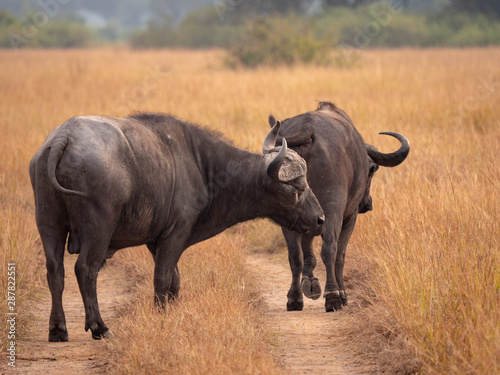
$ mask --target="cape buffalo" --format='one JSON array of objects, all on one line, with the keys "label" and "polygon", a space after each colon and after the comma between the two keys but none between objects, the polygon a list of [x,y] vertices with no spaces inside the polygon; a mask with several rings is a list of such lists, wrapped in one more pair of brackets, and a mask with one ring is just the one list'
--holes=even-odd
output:
[{"label": "cape buffalo", "polygon": [[[324,229],[321,256],[326,268],[327,276],[324,295],[326,312],[340,309],[348,303],[343,280],[343,270],[346,247],[355,225],[358,214],[372,210],[372,199],[370,195],[371,178],[380,166],[391,167],[397,166],[405,160],[410,150],[409,142],[403,135],[392,132],[379,133],[390,135],[398,139],[401,143],[399,150],[389,154],[381,153],[374,147],[365,143],[346,113],[330,102],[320,102],[316,110],[284,120],[280,134],[295,151],[306,160],[308,169],[307,178],[310,186],[322,206],[326,218]],[[301,234],[282,227],[288,248],[290,265],[292,272],[292,284],[288,293],[287,310],[303,310],[303,293],[309,298],[316,299],[321,296],[321,287],[318,280],[313,274],[316,262],[312,246],[314,233]],[[272,125],[276,122],[275,118],[271,114],[269,120]],[[276,144],[282,142],[279,137]]]},{"label": "cape buffalo", "polygon": [[216,133],[170,116],[158,114],[139,114],[125,118],[90,116],[75,117],[53,130],[30,162],[29,170],[35,198],[37,224],[46,257],[47,278],[52,297],[52,307],[49,326],[49,341],[68,341],[68,335],[62,303],[64,280],[63,257],[67,237],[69,253],[79,253],[75,271],[85,307],[85,330],[91,329],[93,339],[110,336],[109,332],[100,315],[96,291],[96,282],[99,270],[105,261],[119,249],[146,244],[155,260],[154,279],[155,301],[159,307],[178,296],[180,281],[177,263],[184,250],[192,245],[216,235],[234,224],[259,217],[266,217],[291,230],[318,236],[324,221],[324,214],[306,179],[306,162],[283,142],[282,147],[274,147],[280,126],[278,121],[263,142],[263,154],[252,153],[233,146]]}]

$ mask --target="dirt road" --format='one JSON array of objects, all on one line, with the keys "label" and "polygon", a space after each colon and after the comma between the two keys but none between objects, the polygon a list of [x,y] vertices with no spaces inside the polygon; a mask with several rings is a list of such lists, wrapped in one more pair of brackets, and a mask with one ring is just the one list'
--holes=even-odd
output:
[{"label": "dirt road", "polygon": [[[360,308],[356,306],[356,293],[349,293],[350,305],[342,311],[328,314],[324,311],[324,299],[314,300],[305,299],[304,312],[286,312],[286,295],[291,278],[290,271],[284,259],[285,255],[263,253],[250,255],[247,259],[248,265],[258,276],[261,281],[262,292],[267,308],[267,317],[277,344],[279,360],[288,374],[368,374],[375,373],[375,366],[368,363],[348,345],[348,333],[343,325],[346,319],[352,319]],[[67,254],[65,260],[66,273],[63,300],[69,334],[69,343],[48,343],[47,338],[51,301],[49,293],[33,307],[34,318],[26,339],[19,347],[15,373],[32,375],[43,374],[65,375],[72,374],[106,374],[109,369],[105,342],[92,340],[89,332],[84,332],[84,307],[73,270],[77,256]],[[130,298],[130,282],[125,281],[123,266],[111,259],[101,271],[98,280],[98,293],[102,318],[111,328],[118,309],[123,301]],[[14,372],[4,367],[1,374],[9,374]],[[318,277],[324,274],[318,269]]]},{"label": "dirt road", "polygon": [[[33,306],[34,321],[28,333],[28,339],[21,343],[17,357],[16,366],[16,373],[33,375],[42,374],[62,375],[85,374],[105,374],[107,365],[106,351],[102,340],[98,341],[91,339],[91,333],[84,330],[85,321],[83,304],[73,267],[78,256],[66,254],[65,261],[65,289],[63,295],[63,304],[65,311],[70,342],[48,343],[48,332],[51,298],[48,292],[42,300]],[[124,279],[123,272],[120,265],[114,263],[112,258],[99,274],[97,289],[101,314],[105,322],[110,326],[122,301],[129,298],[130,286]],[[4,369],[4,373],[8,375],[9,371]]]},{"label": "dirt road", "polygon": [[[287,255],[267,254],[257,254],[250,255],[247,261],[253,272],[258,273],[265,302],[268,306],[267,318],[270,326],[274,328],[279,351],[279,358],[287,374],[376,374],[375,365],[367,362],[355,347],[348,345],[348,332],[343,325],[346,319],[356,319],[356,313],[360,308],[356,302],[357,297],[355,292],[348,290],[349,298],[349,306],[340,312],[326,313],[324,309],[324,299],[312,300],[304,298],[304,311],[286,312],[286,296],[291,280],[291,272],[284,259]],[[319,270],[316,274],[324,284],[324,273]]]}]

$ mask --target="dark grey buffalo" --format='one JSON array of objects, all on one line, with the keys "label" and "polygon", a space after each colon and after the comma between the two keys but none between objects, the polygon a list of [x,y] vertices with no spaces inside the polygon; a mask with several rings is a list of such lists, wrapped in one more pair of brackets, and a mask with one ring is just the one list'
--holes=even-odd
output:
[{"label": "dark grey buffalo", "polygon": [[[326,219],[324,226],[323,241],[321,256],[326,268],[327,276],[324,295],[326,311],[332,311],[340,309],[347,304],[347,296],[345,292],[343,277],[344,258],[347,245],[355,225],[358,214],[372,210],[372,200],[370,194],[371,179],[379,166],[394,167],[403,162],[409,153],[409,142],[403,135],[392,132],[380,133],[393,136],[401,142],[400,150],[389,154],[381,153],[374,147],[365,143],[346,113],[330,102],[321,102],[316,110],[287,119],[283,121],[280,134],[295,151],[306,160],[308,169],[307,179],[311,188],[318,199],[324,211]],[[314,233],[297,233],[283,226],[283,232],[287,243],[292,274],[292,284],[288,294],[287,310],[303,310],[303,294],[310,298],[317,299],[321,294],[321,287],[318,280],[313,274],[316,262],[312,246]],[[273,125],[276,121],[271,114],[269,120]],[[276,143],[282,142],[280,137]]]},{"label": "dark grey buffalo", "polygon": [[106,258],[110,258],[118,249],[146,244],[155,260],[154,278],[155,302],[159,306],[179,295],[180,280],[177,263],[184,250],[192,245],[216,235],[234,224],[259,217],[268,217],[287,229],[314,235],[319,234],[324,220],[323,210],[306,182],[306,162],[287,146],[275,147],[280,124],[276,124],[263,142],[263,155],[238,149],[213,132],[169,116],[157,114],[141,114],[125,118],[90,116],[75,117],[53,130],[31,161],[29,170],[35,196],[36,220],[46,256],[47,277],[52,297],[52,306],[49,328],[49,341],[68,341],[68,335],[62,303],[64,280],[63,256],[67,237],[69,253],[79,253],[75,269],[85,308],[85,330],[91,329],[94,339],[109,336],[109,331],[100,316],[96,291],[97,275]]}]

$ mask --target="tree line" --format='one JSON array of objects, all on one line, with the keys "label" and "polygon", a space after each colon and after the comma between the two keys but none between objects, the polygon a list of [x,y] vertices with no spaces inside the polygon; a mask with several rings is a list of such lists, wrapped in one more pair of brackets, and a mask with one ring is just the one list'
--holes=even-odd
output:
[{"label": "tree line", "polygon": [[[228,49],[236,59],[246,65],[258,65],[264,61],[288,63],[299,61],[324,63],[328,61],[328,51],[334,48],[362,48],[415,46],[419,47],[440,46],[479,46],[500,44],[500,3],[488,1],[451,0],[439,10],[410,11],[411,0],[372,1],[368,0],[244,0],[215,0],[208,6],[200,8],[186,15],[179,21],[166,12],[156,11],[145,26],[124,31],[113,23],[98,27],[91,27],[76,15],[54,11],[59,0],[48,0],[41,2],[44,6],[20,18],[7,11],[0,11],[0,48],[76,48],[97,46],[119,42],[128,44],[134,48],[154,48],[177,47],[200,48],[220,47]],[[160,0],[151,0],[150,6],[159,9]]]}]

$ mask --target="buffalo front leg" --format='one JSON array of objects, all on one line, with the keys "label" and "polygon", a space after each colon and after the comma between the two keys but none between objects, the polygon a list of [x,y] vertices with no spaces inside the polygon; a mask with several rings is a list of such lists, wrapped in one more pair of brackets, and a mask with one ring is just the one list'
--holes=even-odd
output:
[{"label": "buffalo front leg", "polygon": [[66,325],[65,315],[62,303],[62,296],[64,288],[64,276],[65,278],[64,261],[65,235],[61,235],[59,239],[52,237],[41,235],[46,259],[47,279],[52,299],[52,305],[49,323],[49,342],[68,341],[68,333]]},{"label": "buffalo front leg", "polygon": [[156,249],[154,277],[155,303],[157,307],[164,308],[167,301],[170,302],[174,301],[178,296],[180,285],[180,277],[177,264],[184,249],[183,247],[184,241],[179,238],[169,238],[157,246]]},{"label": "buffalo front leg", "polygon": [[349,241],[356,223],[357,217],[357,213],[344,220],[338,243],[338,249],[336,258],[335,269],[335,274],[339,288],[340,296],[343,305],[348,305],[348,300],[344,285],[343,274],[344,265],[345,261],[345,256],[347,245]]},{"label": "buffalo front leg", "polygon": [[303,310],[303,298],[300,279],[302,272],[303,264],[301,244],[301,234],[289,230],[282,227],[282,231],[286,241],[288,249],[288,257],[292,275],[292,280],[290,288],[287,295],[287,311],[299,311]]},{"label": "buffalo front leg", "polygon": [[171,302],[178,298],[180,287],[180,276],[179,272],[178,265],[176,265],[172,273],[172,278],[169,289],[168,294],[168,301]]},{"label": "buffalo front leg", "polygon": [[338,235],[340,231],[340,225],[337,226],[332,224],[326,227],[323,236],[323,241],[321,255],[322,260],[325,266],[327,279],[326,281],[324,294],[325,300],[325,308],[327,312],[338,310],[342,309],[342,301],[340,297],[340,293],[336,278],[334,265],[336,261],[338,246],[337,244],[338,240]]},{"label": "buffalo front leg", "polygon": [[304,263],[301,282],[302,290],[305,296],[314,300],[318,299],[321,295],[321,286],[318,279],[312,274],[317,264],[316,258],[314,254],[313,247],[313,243],[314,237],[307,235],[302,235],[302,241],[301,241]]}]

